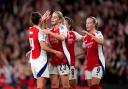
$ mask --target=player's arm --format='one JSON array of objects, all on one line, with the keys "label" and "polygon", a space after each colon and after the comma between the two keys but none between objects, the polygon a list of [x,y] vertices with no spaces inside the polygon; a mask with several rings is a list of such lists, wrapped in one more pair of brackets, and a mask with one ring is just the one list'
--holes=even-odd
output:
[{"label": "player's arm", "polygon": [[40,45],[41,49],[46,51],[50,53],[52,53],[59,57],[60,58],[62,58],[62,53],[58,51],[54,50],[47,46],[46,42],[42,41],[40,41]]},{"label": "player's arm", "polygon": [[104,40],[103,35],[99,34],[101,35],[95,36],[90,33],[86,31],[81,31],[88,35],[92,37],[97,43],[102,44],[104,43]]},{"label": "player's arm", "polygon": [[49,47],[48,46],[46,43],[46,35],[41,33],[40,31],[38,35],[38,41],[39,39],[41,49],[46,51],[50,53],[53,53],[60,58],[62,57],[62,53],[53,49],[52,49]]},{"label": "player's arm", "polygon": [[49,34],[57,39],[62,41],[66,39],[67,37],[67,28],[66,27],[62,25],[63,26],[60,26],[59,30],[60,28],[60,34],[56,34],[47,30],[43,30],[44,33]]},{"label": "player's arm", "polygon": [[47,23],[47,19],[45,20],[42,22],[41,21],[40,28],[44,29],[48,29]]},{"label": "player's arm", "polygon": [[62,41],[67,37],[65,35],[61,34],[56,34],[49,31],[48,34],[49,34],[54,37],[58,39],[58,40],[62,40]]},{"label": "player's arm", "polygon": [[48,28],[47,23],[47,19],[48,21],[50,17],[50,13],[51,13],[48,9],[42,16],[40,20],[40,24],[41,22],[40,26],[41,28],[46,29]]},{"label": "player's arm", "polygon": [[30,58],[31,50],[26,53],[26,58],[29,59]]},{"label": "player's arm", "polygon": [[43,14],[41,19],[42,19],[44,29],[47,29],[48,28],[47,24],[47,20],[48,21],[50,17],[51,11],[47,10],[44,15]]},{"label": "player's arm", "polygon": [[76,41],[80,41],[83,40],[84,36],[83,36],[78,33],[74,31],[72,32],[74,32],[76,37]]},{"label": "player's arm", "polygon": [[41,49],[47,51],[47,52],[56,54],[57,51],[52,49],[49,47],[48,46],[45,41],[40,41],[40,43]]},{"label": "player's arm", "polygon": [[97,43],[102,44],[104,43],[104,39],[102,35],[97,37],[95,36],[93,36],[93,38]]}]

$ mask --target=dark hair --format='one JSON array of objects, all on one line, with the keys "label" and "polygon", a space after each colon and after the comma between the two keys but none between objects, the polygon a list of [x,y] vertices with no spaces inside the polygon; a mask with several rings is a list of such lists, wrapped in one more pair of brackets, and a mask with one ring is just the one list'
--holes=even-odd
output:
[{"label": "dark hair", "polygon": [[66,16],[66,17],[63,18],[67,21],[68,25],[70,25],[70,30],[74,30],[73,21],[72,19]]},{"label": "dark hair", "polygon": [[38,12],[32,12],[31,16],[31,20],[33,24],[38,25],[41,18],[41,14]]}]

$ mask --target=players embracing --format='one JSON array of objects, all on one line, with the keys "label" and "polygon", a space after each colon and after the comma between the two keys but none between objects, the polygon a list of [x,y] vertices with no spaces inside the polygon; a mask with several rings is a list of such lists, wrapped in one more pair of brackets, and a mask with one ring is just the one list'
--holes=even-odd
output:
[{"label": "players embracing", "polygon": [[68,50],[66,45],[66,41],[68,33],[67,27],[63,25],[63,15],[60,11],[56,11],[52,13],[51,20],[52,28],[51,26],[50,30],[43,30],[43,32],[47,34],[47,39],[48,37],[49,44],[51,48],[56,50],[62,52],[63,55],[62,58],[58,58],[56,55],[52,54],[51,57],[49,65],[49,70],[51,82],[51,88],[54,89],[59,89],[59,78],[61,81],[62,87],[65,89],[69,89],[70,87],[69,82],[69,78],[70,62],[70,54]]},{"label": "players embracing", "polygon": [[[105,59],[103,55],[103,51],[102,49],[104,40],[103,36],[99,30],[98,32],[96,28],[97,24],[97,19],[94,17],[88,17],[86,21],[86,27],[87,31],[83,31],[84,34],[85,32],[85,36],[81,36],[81,35],[74,31],[69,31],[71,30],[72,22],[70,18],[66,17],[64,18],[62,13],[59,11],[54,11],[51,16],[51,22],[52,26],[50,29],[46,28],[47,29],[42,29],[40,36],[37,33],[36,36],[37,41],[39,41],[35,43],[39,45],[38,49],[41,49],[46,50],[42,52],[45,53],[45,60],[47,61],[42,60],[44,67],[46,63],[48,63],[46,55],[46,52],[48,52],[52,53],[51,56],[49,64],[49,71],[46,71],[50,73],[49,74],[45,74],[48,75],[50,74],[51,86],[52,89],[59,89],[59,80],[60,78],[63,89],[76,89],[76,82],[75,84],[76,75],[75,70],[76,72],[75,65],[75,55],[74,51],[75,47],[74,48],[75,42],[75,41],[80,40],[84,41],[83,42],[82,46],[87,49],[86,50],[87,54],[86,55],[86,61],[85,76],[86,78],[90,89],[101,89],[100,85],[99,87],[100,82],[105,70]],[[30,60],[34,55],[40,54],[39,50],[33,53],[33,48],[31,54]],[[33,41],[31,38],[31,31],[29,31],[29,36],[30,42],[34,42]],[[35,28],[39,30],[41,30],[39,27],[34,25]],[[35,69],[32,68],[32,72],[33,70],[35,71],[39,70],[39,68]],[[49,48],[47,45],[45,39],[46,41],[46,37],[48,42]],[[40,86],[41,83],[39,83],[37,81],[37,87],[38,85]],[[44,20],[42,17],[41,22],[41,24]],[[37,65],[38,63],[33,62],[36,63],[31,65]],[[44,45],[40,44],[43,43],[40,41],[43,41]],[[44,48],[46,45],[47,49],[44,49]],[[39,89],[44,89],[46,88],[41,88],[39,87]],[[31,46],[34,46],[32,43]],[[38,24],[40,20],[41,19],[39,19]],[[47,24],[46,22],[45,26]],[[38,75],[39,74],[35,75],[38,76]],[[44,80],[39,80],[42,81]]]},{"label": "players embracing", "polygon": [[49,52],[55,54],[56,56],[61,58],[62,55],[60,51],[57,51],[48,47],[46,43],[46,37],[45,39],[46,35],[44,34],[42,34],[42,30],[40,26],[42,25],[42,21],[44,21],[46,19],[45,14],[42,16],[41,15],[39,12],[32,12],[31,16],[32,26],[28,29],[28,33],[29,41],[31,49],[27,54],[28,57],[29,55],[29,61],[31,65],[31,68],[34,78],[38,79],[37,80],[37,89],[46,89],[46,78],[49,78],[48,62],[47,57],[47,53],[45,52]]}]

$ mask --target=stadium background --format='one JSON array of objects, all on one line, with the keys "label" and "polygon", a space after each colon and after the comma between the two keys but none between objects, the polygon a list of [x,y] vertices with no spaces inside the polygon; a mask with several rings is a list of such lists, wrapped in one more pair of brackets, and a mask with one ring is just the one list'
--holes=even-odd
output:
[{"label": "stadium background", "polygon": [[[28,61],[25,57],[25,53],[29,50],[29,45],[27,35],[27,30],[30,25],[30,20],[29,20],[31,12],[33,11],[37,11],[41,12],[50,9],[52,12],[56,10],[60,10],[65,15],[63,16],[68,16],[72,18],[74,21],[75,30],[80,33],[84,28],[85,30],[85,21],[86,17],[91,16],[89,15],[94,16],[98,19],[99,25],[99,26],[98,30],[102,31],[103,34],[105,38],[104,48],[104,52],[106,59],[106,72],[104,77],[102,81],[102,85],[104,86],[104,89],[128,89],[128,35],[128,0],[0,0],[0,89],[14,89],[10,87],[8,86],[12,86],[16,88],[15,89],[34,89],[33,87],[35,83],[29,66]],[[86,81],[84,81],[83,69],[84,67],[84,60],[86,55],[81,55],[76,58],[76,64],[78,72],[78,77],[77,82],[78,86],[82,89],[86,89]],[[80,47],[80,43],[77,43],[76,48],[76,54],[82,51],[84,50]],[[48,81],[48,86],[50,82],[51,81]]]}]

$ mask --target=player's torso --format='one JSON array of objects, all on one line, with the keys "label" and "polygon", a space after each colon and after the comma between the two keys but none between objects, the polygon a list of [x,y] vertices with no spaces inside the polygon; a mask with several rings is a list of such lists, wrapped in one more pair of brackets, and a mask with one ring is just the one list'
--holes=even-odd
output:
[{"label": "player's torso", "polygon": [[[90,66],[98,66],[99,64],[98,51],[98,44],[92,37],[88,36],[87,36],[85,37],[84,37],[83,41],[83,45],[86,49],[87,55],[86,54],[87,65]],[[95,35],[94,33],[93,35]]]},{"label": "player's torso", "polygon": [[[62,41],[59,40],[54,37],[53,37],[50,35],[48,35],[48,39],[52,48],[54,49],[58,49],[62,47]],[[60,34],[59,28],[57,29],[51,29],[50,31],[58,35],[59,34]]]},{"label": "player's torso", "polygon": [[91,57],[93,56],[91,55],[96,55],[98,51],[98,44],[92,37],[88,36],[84,38],[83,44],[85,45],[87,52],[87,54]]},{"label": "player's torso", "polygon": [[[62,64],[66,64],[66,58],[65,58],[63,49],[62,45],[62,41],[57,39],[56,38],[51,36],[52,35],[48,35],[48,38],[51,48],[61,52],[63,53],[63,55],[62,59],[60,59],[54,54],[53,53],[51,59],[53,60],[49,61],[53,64],[57,64],[55,65]],[[50,31],[56,34],[60,34],[60,29],[58,28],[56,29],[51,29]]]},{"label": "player's torso", "polygon": [[70,55],[71,59],[71,65],[74,66],[75,66],[75,56],[74,49],[76,38],[76,36],[74,32],[73,31],[69,31],[71,32],[68,32],[68,36],[66,40],[67,47],[69,52],[71,56]]},{"label": "player's torso", "polygon": [[39,58],[40,54],[41,55],[45,57],[46,56],[46,52],[42,50],[41,51],[40,43],[38,39],[39,30],[38,27],[34,26],[33,26],[29,28],[28,32],[29,40],[31,48],[31,57],[32,59],[36,59]]}]

